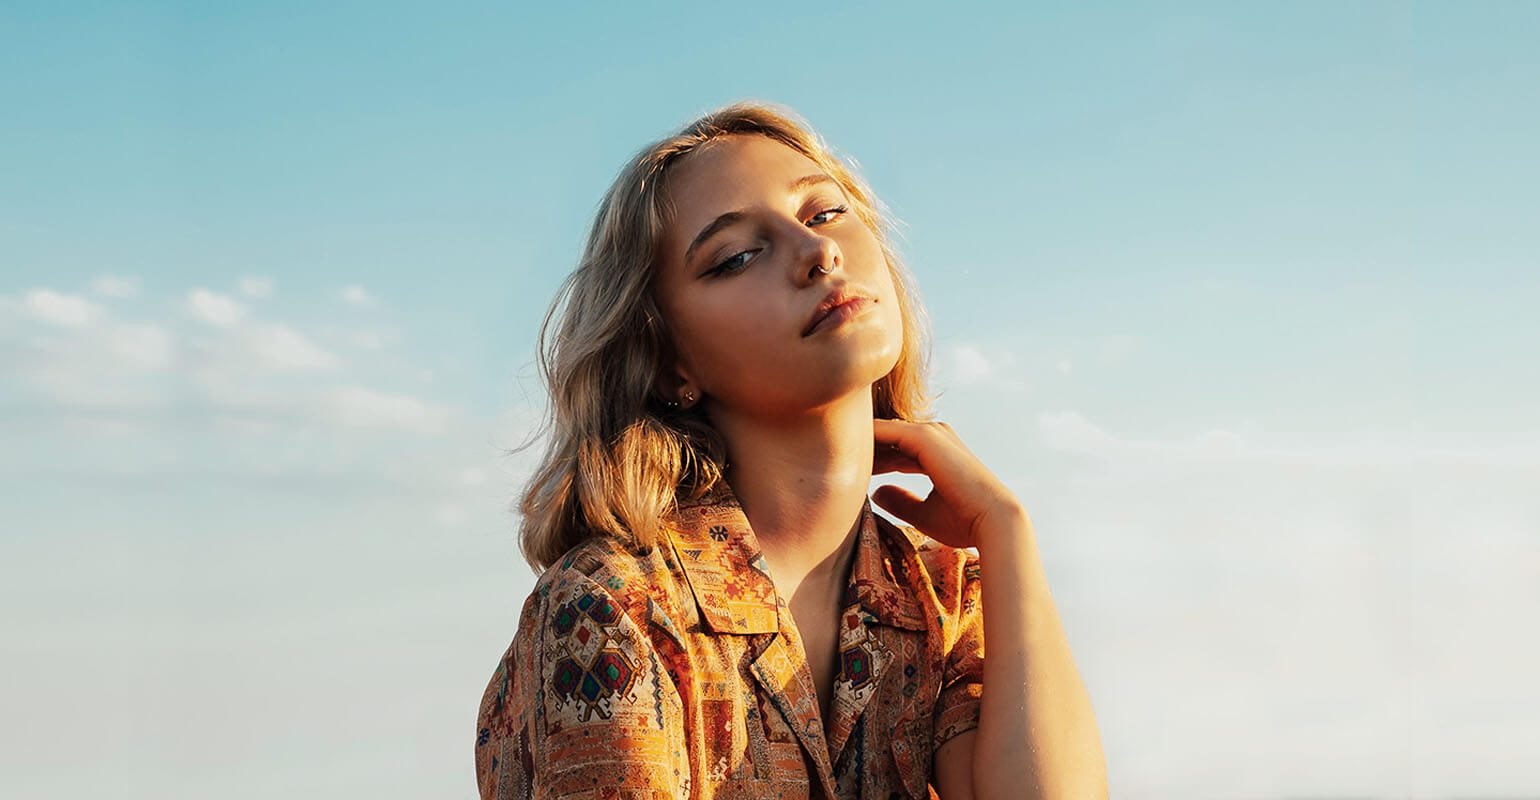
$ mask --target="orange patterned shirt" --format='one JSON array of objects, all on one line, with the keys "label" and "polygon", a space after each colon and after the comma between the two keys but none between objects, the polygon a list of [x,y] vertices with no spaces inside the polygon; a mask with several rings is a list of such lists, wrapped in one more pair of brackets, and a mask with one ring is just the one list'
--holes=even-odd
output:
[{"label": "orange patterned shirt", "polygon": [[522,609],[516,635],[493,675],[479,707],[475,765],[482,800],[589,799],[639,800],[824,798],[830,800],[928,798],[932,756],[941,743],[976,726],[982,689],[983,639],[978,558],[973,551],[950,548],[876,514],[867,499],[843,603],[831,719],[821,720],[813,677],[788,606],[777,593],[742,509],[725,481],[707,497],[680,505],[651,554],[635,555],[613,537],[596,537],[579,545],[542,573]]}]

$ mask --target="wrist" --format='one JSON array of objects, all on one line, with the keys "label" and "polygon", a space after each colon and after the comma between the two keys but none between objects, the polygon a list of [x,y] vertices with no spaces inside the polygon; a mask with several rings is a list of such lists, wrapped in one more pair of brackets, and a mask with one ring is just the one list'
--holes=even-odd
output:
[{"label": "wrist", "polygon": [[980,516],[973,531],[975,545],[980,552],[1022,548],[1030,548],[1033,542],[1034,534],[1030,518],[1025,508],[1018,504],[1005,504],[993,511]]}]

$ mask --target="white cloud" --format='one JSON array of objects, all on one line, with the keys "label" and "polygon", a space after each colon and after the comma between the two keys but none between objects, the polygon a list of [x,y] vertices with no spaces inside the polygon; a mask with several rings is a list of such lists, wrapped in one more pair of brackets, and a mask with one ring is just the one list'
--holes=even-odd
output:
[{"label": "white cloud", "polygon": [[153,324],[124,324],[113,329],[109,335],[108,342],[112,351],[133,364],[150,369],[162,369],[170,365],[173,357],[173,338],[165,329]]},{"label": "white cloud", "polygon": [[449,409],[408,395],[387,393],[356,386],[339,389],[329,396],[330,409],[336,421],[351,427],[379,427],[426,433],[433,433],[442,430],[449,417]]},{"label": "white cloud", "polygon": [[1066,357],[1059,360],[1056,366],[1059,372],[1064,373],[1068,373],[1072,371],[1073,365],[1072,359]]},{"label": "white cloud", "polygon": [[940,378],[943,384],[966,385],[983,385],[1020,391],[1026,389],[1026,383],[1018,375],[1016,355],[1009,349],[994,343],[958,342],[945,346],[942,350]]},{"label": "white cloud", "polygon": [[[432,487],[442,502],[462,505],[468,515],[481,498],[500,448],[488,445],[485,426],[417,388],[419,367],[400,354],[389,357],[347,347],[347,327],[289,325],[263,319],[265,306],[246,306],[207,288],[184,287],[163,303],[136,303],[124,309],[145,313],[161,310],[165,319],[118,320],[117,309],[48,289],[0,297],[0,364],[8,378],[0,399],[13,422],[0,449],[0,475],[65,474],[102,477],[206,475],[211,482],[249,480],[256,486],[346,483],[354,487]],[[417,443],[403,451],[402,436],[416,437]],[[54,324],[40,325],[31,318],[44,314]],[[107,432],[119,434],[112,442],[98,441]]]},{"label": "white cloud", "polygon": [[[25,376],[31,390],[55,404],[58,410],[67,412],[80,411],[134,415],[154,412],[164,407],[166,398],[163,386],[130,375],[108,372],[92,374],[75,369],[46,366],[29,371]],[[70,423],[79,423],[79,419],[69,412],[59,416]]]},{"label": "white cloud", "polygon": [[138,278],[107,275],[96,277],[91,283],[91,287],[94,292],[102,296],[116,298],[130,298],[137,297],[140,292],[140,283]]},{"label": "white cloud", "polygon": [[1107,432],[1075,411],[1039,414],[1037,421],[1038,432],[1047,446],[1056,450],[1100,457],[1111,462],[1253,462],[1309,466],[1405,466],[1423,464],[1526,467],[1540,465],[1540,437],[1509,435],[1484,438],[1455,434],[1419,433],[1414,439],[1365,433],[1336,433],[1316,437],[1294,434],[1269,434],[1262,432],[1238,432],[1221,428],[1210,429],[1185,439],[1123,438]]},{"label": "white cloud", "polygon": [[270,278],[249,276],[243,278],[239,281],[238,288],[241,294],[256,299],[266,299],[271,297],[273,293],[273,282]]},{"label": "white cloud", "polygon": [[991,363],[977,347],[970,345],[957,345],[952,348],[952,359],[955,378],[961,383],[971,383],[989,377],[993,371]]},{"label": "white cloud", "polygon": [[50,324],[71,327],[83,327],[89,325],[101,316],[101,308],[96,304],[82,297],[65,294],[44,288],[31,290],[24,297],[24,305],[35,318]]},{"label": "white cloud", "polygon": [[225,295],[215,293],[198,287],[187,294],[187,307],[193,315],[207,323],[220,327],[229,327],[241,321],[247,314],[244,306]]},{"label": "white cloud", "polygon": [[1049,447],[1061,450],[1086,453],[1104,453],[1118,445],[1114,437],[1097,427],[1078,412],[1040,413],[1037,426],[1040,434]]},{"label": "white cloud", "polygon": [[375,299],[372,294],[363,287],[358,285],[351,285],[344,287],[341,291],[341,296],[344,301],[349,304],[358,307],[365,307],[374,305]]},{"label": "white cloud", "polygon": [[336,356],[317,345],[301,333],[287,326],[279,324],[266,324],[253,329],[247,337],[253,353],[265,364],[282,369],[312,370],[334,368],[339,362]]},{"label": "white cloud", "polygon": [[29,343],[10,368],[24,394],[43,400],[58,419],[80,423],[74,412],[120,416],[154,413],[165,406],[169,387],[165,376],[155,373],[171,364],[173,352],[171,337],[154,325],[125,325],[97,326],[72,332],[73,335],[39,338]]},{"label": "white cloud", "polygon": [[400,332],[394,328],[384,327],[359,328],[331,325],[322,325],[315,330],[317,337],[329,342],[364,350],[379,350],[397,343],[400,339]]}]

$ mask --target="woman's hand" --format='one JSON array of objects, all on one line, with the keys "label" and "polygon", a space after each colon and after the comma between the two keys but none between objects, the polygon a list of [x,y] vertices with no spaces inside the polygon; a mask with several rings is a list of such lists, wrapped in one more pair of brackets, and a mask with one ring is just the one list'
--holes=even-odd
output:
[{"label": "woman's hand", "polygon": [[934,488],[924,500],[899,486],[883,484],[871,496],[878,505],[934,539],[952,547],[978,547],[981,530],[1007,530],[1006,523],[1028,520],[1024,506],[966,447],[946,422],[914,422],[874,419],[874,473],[899,472],[927,475]]}]

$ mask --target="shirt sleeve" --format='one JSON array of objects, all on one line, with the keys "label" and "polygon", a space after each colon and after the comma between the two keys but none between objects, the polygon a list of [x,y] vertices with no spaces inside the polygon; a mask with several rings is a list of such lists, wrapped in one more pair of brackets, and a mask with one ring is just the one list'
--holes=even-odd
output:
[{"label": "shirt sleeve", "polygon": [[934,744],[937,749],[949,739],[977,727],[983,690],[984,634],[982,611],[979,557],[970,550],[964,550],[966,558],[961,567],[962,577],[957,607],[956,627],[957,634],[945,658],[942,683],[934,714]]},{"label": "shirt sleeve", "polygon": [[689,772],[679,695],[645,634],[616,597],[584,573],[570,572],[549,583],[549,593],[538,587],[525,603],[517,633],[484,694],[479,713],[476,752],[477,782],[481,800],[579,800],[602,797],[623,800],[677,800],[688,796]]}]

